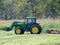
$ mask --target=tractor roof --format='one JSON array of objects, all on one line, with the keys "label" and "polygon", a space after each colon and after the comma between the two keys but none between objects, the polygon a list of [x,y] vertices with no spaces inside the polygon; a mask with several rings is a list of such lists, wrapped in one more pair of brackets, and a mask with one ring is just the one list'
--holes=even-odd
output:
[{"label": "tractor roof", "polygon": [[25,17],[28,18],[38,18],[36,17]]}]

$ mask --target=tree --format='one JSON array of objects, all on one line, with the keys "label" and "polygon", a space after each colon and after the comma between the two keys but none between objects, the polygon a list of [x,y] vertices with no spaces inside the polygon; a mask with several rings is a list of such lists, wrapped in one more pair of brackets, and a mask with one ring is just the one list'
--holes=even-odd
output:
[{"label": "tree", "polygon": [[[28,17],[28,16],[31,17],[33,16],[34,18],[34,16],[40,18],[48,18],[49,17],[55,19],[56,18],[60,18],[60,5],[59,7],[60,3],[60,0],[17,0],[19,1],[15,0],[8,0],[10,1],[6,0],[0,0],[0,19],[6,19],[4,20],[13,19],[20,19]],[[8,1],[8,2],[7,3],[7,1]]]}]

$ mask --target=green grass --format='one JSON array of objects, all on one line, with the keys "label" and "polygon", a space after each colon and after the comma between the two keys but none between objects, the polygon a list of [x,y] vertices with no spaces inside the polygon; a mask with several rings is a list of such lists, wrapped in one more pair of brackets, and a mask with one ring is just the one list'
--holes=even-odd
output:
[{"label": "green grass", "polygon": [[15,36],[14,31],[7,32],[3,31],[0,31],[0,45],[60,45],[60,35],[58,34],[43,34],[45,33],[37,34],[33,34],[33,35],[28,32],[29,33],[26,32],[22,35],[16,35]]},{"label": "green grass", "polygon": [[43,33],[44,32],[47,30],[53,30],[51,29],[56,30],[60,30],[60,22],[44,22],[46,23],[42,22],[40,23],[43,29]]},{"label": "green grass", "polygon": [[[0,45],[60,45],[60,35],[58,34],[50,34],[44,33],[47,29],[55,29],[60,30],[60,22],[58,21],[41,21],[39,22],[43,29],[43,33],[40,34],[30,34],[30,32],[26,32],[22,35],[15,35],[14,30],[8,32],[0,30]],[[10,25],[12,23],[10,22],[0,22],[0,29]]]}]

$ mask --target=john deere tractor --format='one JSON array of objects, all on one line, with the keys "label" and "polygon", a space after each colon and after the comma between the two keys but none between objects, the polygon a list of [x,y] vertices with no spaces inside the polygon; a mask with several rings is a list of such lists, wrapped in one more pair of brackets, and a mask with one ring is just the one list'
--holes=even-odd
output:
[{"label": "john deere tractor", "polygon": [[11,24],[12,25],[8,27],[7,26],[5,30],[7,31],[11,31],[13,28],[14,26],[15,28],[15,34],[24,34],[25,30],[26,32],[30,32],[32,34],[39,34],[43,31],[42,30],[41,26],[37,23],[36,22],[36,17],[26,17],[25,22],[18,22],[16,21]]}]

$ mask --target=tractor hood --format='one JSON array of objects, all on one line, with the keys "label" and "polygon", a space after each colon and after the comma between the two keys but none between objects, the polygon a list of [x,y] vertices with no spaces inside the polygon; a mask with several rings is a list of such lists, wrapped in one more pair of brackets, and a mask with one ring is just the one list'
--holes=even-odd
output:
[{"label": "tractor hood", "polygon": [[25,24],[25,22],[16,22],[15,25],[18,25]]},{"label": "tractor hood", "polygon": [[25,22],[14,22],[11,24],[15,26],[20,25],[25,25]]}]

